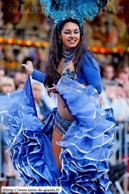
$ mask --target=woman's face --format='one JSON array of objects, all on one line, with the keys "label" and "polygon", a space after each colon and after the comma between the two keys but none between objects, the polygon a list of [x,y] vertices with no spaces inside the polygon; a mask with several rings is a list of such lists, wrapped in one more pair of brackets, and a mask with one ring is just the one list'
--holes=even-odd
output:
[{"label": "woman's face", "polygon": [[62,46],[63,44],[63,49],[69,51],[71,50],[79,44],[80,40],[80,31],[79,26],[75,23],[71,22],[67,22],[63,27],[62,32],[61,30],[61,35],[59,35],[59,37],[62,41],[63,42]]}]

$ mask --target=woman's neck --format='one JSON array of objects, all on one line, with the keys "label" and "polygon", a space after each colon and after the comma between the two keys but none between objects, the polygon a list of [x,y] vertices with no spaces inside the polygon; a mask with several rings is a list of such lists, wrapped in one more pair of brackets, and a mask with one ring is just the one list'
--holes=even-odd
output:
[{"label": "woman's neck", "polygon": [[62,56],[66,58],[71,58],[73,56],[75,49],[73,49],[69,51],[63,50],[62,48]]}]

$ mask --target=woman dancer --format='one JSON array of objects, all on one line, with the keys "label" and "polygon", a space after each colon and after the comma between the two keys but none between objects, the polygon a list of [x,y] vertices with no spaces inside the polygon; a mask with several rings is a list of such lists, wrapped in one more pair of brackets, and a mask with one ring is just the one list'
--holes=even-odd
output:
[{"label": "woman dancer", "polygon": [[[70,18],[70,19],[65,20],[60,24],[59,29],[56,27],[54,28],[50,44],[50,47],[48,59],[49,59],[46,68],[46,74],[34,70],[31,62],[21,65],[26,68],[28,74],[32,75],[32,78],[37,80],[42,83],[44,82],[49,87],[48,92],[56,91],[56,86],[52,88],[52,83],[57,84],[61,76],[65,76],[69,78],[77,81],[81,84],[85,86],[90,85],[95,88],[100,95],[102,87],[101,84],[101,80],[99,68],[94,58],[88,49],[83,31],[80,27],[78,21]],[[59,157],[61,150],[61,146],[57,145],[55,141],[60,141],[74,120],[74,117],[70,113],[65,103],[59,94],[58,97],[58,103],[57,110],[56,114],[58,118],[55,117],[54,131],[52,137],[52,148],[54,156],[59,170],[61,170],[61,166],[60,162]],[[59,117],[60,118],[60,122],[58,122]],[[63,126],[59,123],[63,123]],[[76,101],[75,104],[76,107]]]},{"label": "woman dancer", "polygon": [[[54,29],[50,45],[49,57],[46,74],[33,70],[32,63],[28,61],[27,65],[23,65],[33,78],[45,83],[45,85],[49,86],[48,92],[58,91],[58,107],[52,111],[45,122],[45,126],[43,128],[35,115],[35,109],[30,108],[34,107],[33,98],[28,98],[27,90],[31,91],[29,87],[27,89],[28,79],[23,90],[16,92],[10,97],[11,101],[6,109],[11,119],[8,121],[9,129],[7,132],[6,140],[10,142],[10,149],[13,162],[15,168],[20,171],[21,177],[26,184],[33,186],[62,186],[62,193],[110,193],[110,187],[111,185],[107,175],[108,169],[108,159],[111,154],[111,146],[114,141],[114,131],[117,130],[111,109],[105,110],[101,109],[98,95],[101,91],[101,82],[99,70],[94,58],[88,49],[84,37],[83,30],[78,20],[72,18],[68,18],[64,20]],[[7,120],[7,115],[3,112],[3,120]]]}]

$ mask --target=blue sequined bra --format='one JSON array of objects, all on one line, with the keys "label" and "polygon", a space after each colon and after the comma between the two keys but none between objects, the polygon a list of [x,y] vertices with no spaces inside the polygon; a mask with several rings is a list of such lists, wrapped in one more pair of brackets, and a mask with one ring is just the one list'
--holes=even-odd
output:
[{"label": "blue sequined bra", "polygon": [[[73,56],[74,52],[75,49],[71,50],[73,51],[66,51],[62,50],[62,56],[66,58],[65,59],[61,67],[60,72],[61,73],[66,67],[66,65],[67,67],[72,60],[73,60]],[[77,80],[76,72],[74,71],[69,68],[67,68],[63,74],[62,72],[62,76],[65,77],[66,77],[73,80]]]},{"label": "blue sequined bra", "polygon": [[64,77],[77,81],[77,76],[75,71],[71,70],[70,69],[69,67],[68,70],[67,68],[63,74],[62,72],[62,77]]}]

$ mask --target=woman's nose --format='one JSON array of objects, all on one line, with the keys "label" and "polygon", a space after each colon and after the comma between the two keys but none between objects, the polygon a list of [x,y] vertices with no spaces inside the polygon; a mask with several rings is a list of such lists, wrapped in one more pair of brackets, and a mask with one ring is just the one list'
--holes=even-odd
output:
[{"label": "woman's nose", "polygon": [[74,37],[74,32],[71,32],[70,35],[70,37]]}]

